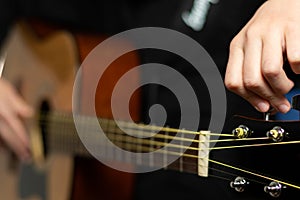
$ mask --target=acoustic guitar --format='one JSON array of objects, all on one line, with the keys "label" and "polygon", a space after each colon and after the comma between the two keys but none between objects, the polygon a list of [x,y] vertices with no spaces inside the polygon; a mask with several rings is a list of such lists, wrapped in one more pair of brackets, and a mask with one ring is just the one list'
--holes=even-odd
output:
[{"label": "acoustic guitar", "polygon": [[[12,29],[3,49],[5,58],[3,77],[11,82],[17,89],[23,97],[36,110],[36,117],[29,123],[28,128],[32,142],[33,163],[17,163],[9,152],[1,152],[0,171],[1,182],[0,187],[0,199],[14,200],[19,199],[29,200],[34,199],[48,200],[85,199],[99,198],[110,199],[131,199],[134,181],[134,174],[125,173],[109,168],[90,156],[79,139],[75,129],[74,124],[70,125],[72,113],[72,95],[75,75],[81,63],[88,53],[107,36],[98,34],[73,33],[55,25],[34,20],[18,22]],[[136,53],[131,53],[113,63],[108,70],[108,75],[103,78],[107,86],[106,90],[97,95],[97,115],[104,117],[112,117],[109,109],[110,93],[115,83],[121,75],[132,67],[138,65],[138,57]],[[131,110],[132,119],[139,120],[139,95],[131,101],[135,105]],[[44,121],[46,111],[60,114],[54,117],[55,123]],[[88,77],[83,77],[82,84],[82,91],[88,90]],[[138,84],[138,76],[131,78],[132,82],[127,84]],[[117,48],[121,45],[130,45],[124,41],[111,48]],[[82,113],[88,113],[84,108],[84,100],[81,101]],[[54,134],[47,133],[49,128]],[[122,93],[118,98],[122,99]]]},{"label": "acoustic guitar", "polygon": [[[110,141],[120,148],[129,151],[138,153],[143,152],[155,152],[158,156],[135,160],[121,155],[113,157],[114,153],[109,153],[109,158],[120,163],[151,167],[162,166],[166,169],[198,175],[204,181],[208,179],[214,179],[217,186],[220,182],[237,197],[242,199],[248,196],[258,199],[291,199],[300,195],[300,175],[298,171],[300,166],[299,141],[300,121],[280,121],[263,118],[255,119],[243,116],[234,116],[228,128],[222,133],[213,133],[208,130],[184,130],[168,127],[162,127],[129,122],[125,120],[118,123],[110,118],[110,111],[97,119]],[[57,69],[47,68],[46,73],[40,71],[33,86],[27,86],[23,80],[17,79],[28,73],[28,77],[32,81],[32,70],[19,71],[19,76],[15,76],[16,73],[9,73],[7,67],[4,74],[7,78],[17,85],[24,95],[40,114],[38,116],[36,126],[32,126],[31,137],[35,139],[33,150],[36,155],[32,166],[38,169],[36,173],[38,174],[34,180],[32,175],[17,174],[17,179],[12,179],[10,173],[0,174],[8,180],[2,188],[1,195],[11,191],[6,187],[14,185],[15,191],[11,193],[19,195],[14,197],[2,197],[6,199],[16,199],[21,198],[25,199],[29,196],[38,196],[43,199],[68,199],[70,194],[72,170],[72,159],[68,156],[73,155],[90,156],[77,136],[73,118],[70,112],[70,101],[59,107],[58,102],[64,102],[71,97],[70,88],[73,84],[75,69],[71,68],[74,73],[60,73],[61,68]],[[59,181],[51,176],[44,188],[42,184],[31,188],[32,184],[42,177],[38,173],[45,170],[59,178]],[[81,117],[90,131],[94,130],[89,123],[88,111]],[[27,178],[22,187],[16,190],[16,181],[21,179]],[[60,158],[63,164],[53,172],[49,170],[59,163]],[[138,137],[125,134],[123,130],[129,131]],[[59,76],[54,78],[46,83],[53,73]],[[77,66],[77,59],[73,59],[71,66]],[[65,86],[56,88],[60,80]],[[38,91],[34,97],[30,95],[30,91]],[[171,164],[167,164],[169,160],[175,160]],[[18,41],[17,49],[21,49]],[[38,62],[39,69],[43,66]],[[15,49],[13,55],[17,55]],[[31,55],[25,55],[27,59]],[[17,59],[11,59],[11,63]],[[63,93],[60,89],[66,89]],[[41,80],[40,84],[35,82]],[[62,78],[62,74],[67,75]]]}]

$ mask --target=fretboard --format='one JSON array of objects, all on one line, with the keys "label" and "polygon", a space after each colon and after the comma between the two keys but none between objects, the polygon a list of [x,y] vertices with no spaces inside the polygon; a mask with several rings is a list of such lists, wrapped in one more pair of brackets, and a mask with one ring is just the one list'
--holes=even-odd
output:
[{"label": "fretboard", "polygon": [[[154,167],[157,166],[164,166],[165,169],[169,169],[184,172],[199,174],[199,151],[200,135],[193,132],[189,133],[188,131],[176,129],[152,126],[141,124],[137,124],[130,122],[118,122],[118,125],[114,120],[98,118],[99,124],[109,140],[119,147],[126,151],[138,153],[144,152],[145,153],[155,151],[157,156],[150,156],[146,160],[138,157],[133,160],[133,158],[115,153],[110,148],[106,148],[104,154],[107,154],[109,159],[112,159],[120,162],[131,163],[142,166]],[[42,121],[45,125],[45,147],[49,153],[54,152],[65,153],[73,155],[86,156],[91,156],[81,141],[77,133],[72,115],[59,113],[50,113]],[[83,117],[81,122],[85,128],[85,131],[91,135],[98,133],[92,133],[96,130],[88,117]],[[90,138],[91,144],[88,145],[98,144],[93,138]],[[169,143],[168,147],[163,150],[160,149]],[[124,130],[131,133],[130,135],[124,133]],[[102,145],[106,145],[105,143],[101,143]],[[172,159],[172,164],[169,164]],[[122,129],[118,126],[121,125]]]}]

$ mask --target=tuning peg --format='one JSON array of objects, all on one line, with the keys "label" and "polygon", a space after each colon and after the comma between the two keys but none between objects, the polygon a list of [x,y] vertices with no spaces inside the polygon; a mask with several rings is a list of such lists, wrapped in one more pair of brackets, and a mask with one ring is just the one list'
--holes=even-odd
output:
[{"label": "tuning peg", "polygon": [[247,182],[245,178],[241,177],[239,177],[239,176],[235,178],[235,180],[230,182],[230,187],[235,189],[235,190],[239,192],[243,192],[245,189],[245,187],[250,183],[248,182]]},{"label": "tuning peg", "polygon": [[300,111],[300,94],[296,95],[295,94],[292,98],[292,102],[291,102],[293,110],[294,109]]},{"label": "tuning peg", "polygon": [[268,131],[266,135],[271,139],[276,142],[278,142],[282,141],[287,134],[288,134],[284,129],[279,126],[275,126],[274,128]]},{"label": "tuning peg", "polygon": [[264,119],[265,121],[269,121],[270,117],[271,114],[275,112],[275,109],[273,107],[269,107],[271,108],[266,112],[264,114]]},{"label": "tuning peg", "polygon": [[278,197],[282,194],[281,193],[283,187],[280,183],[272,181],[269,185],[264,187],[264,191],[269,194],[273,197]]},{"label": "tuning peg", "polygon": [[240,125],[232,131],[232,134],[238,138],[240,139],[245,138],[252,134],[253,131],[248,128],[248,127],[244,125]]}]

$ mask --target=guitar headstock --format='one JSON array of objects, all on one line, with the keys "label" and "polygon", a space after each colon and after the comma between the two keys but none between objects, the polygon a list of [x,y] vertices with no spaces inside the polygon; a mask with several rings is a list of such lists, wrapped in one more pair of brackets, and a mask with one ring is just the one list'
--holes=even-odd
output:
[{"label": "guitar headstock", "polygon": [[[229,125],[226,129],[231,132],[234,139],[228,139],[226,144],[221,144],[215,149],[228,149],[228,152],[235,152],[235,154],[229,154],[232,158],[226,158],[223,162],[227,164],[232,168],[232,173],[236,175],[230,179],[229,187],[240,193],[251,190],[254,193],[262,191],[272,197],[285,197],[291,194],[295,195],[299,195],[300,191],[300,180],[297,171],[300,167],[299,163],[300,155],[299,151],[300,135],[300,120],[280,120],[271,118],[272,114],[266,112],[262,118],[255,118],[239,115],[234,116],[229,120]],[[300,95],[294,98],[293,109],[298,110],[300,103]],[[233,158],[235,155],[238,158]]]}]

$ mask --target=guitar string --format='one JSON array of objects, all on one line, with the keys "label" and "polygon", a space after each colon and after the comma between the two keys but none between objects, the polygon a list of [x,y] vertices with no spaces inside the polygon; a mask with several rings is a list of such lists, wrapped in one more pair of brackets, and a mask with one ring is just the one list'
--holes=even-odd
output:
[{"label": "guitar string", "polygon": [[[300,189],[300,186],[295,185],[287,182],[288,181],[283,181],[272,178],[256,173],[250,171],[235,167],[231,165],[225,164],[221,162],[209,159],[207,160],[210,162],[212,162],[226,167],[249,174],[268,180],[277,182],[283,184],[287,186],[293,187],[297,189]],[[159,153],[166,154],[170,155],[188,157],[193,158],[198,160],[198,156],[197,156],[190,154],[186,154],[185,152],[182,156],[179,152],[173,151],[167,150],[169,151],[161,150],[157,152]],[[153,149],[148,146],[141,146],[143,147],[139,150],[147,152],[148,151],[152,151]],[[119,145],[117,146],[121,146],[125,143],[118,141],[119,142],[115,142]],[[134,148],[136,146],[132,145],[131,144],[131,148]],[[252,181],[254,181],[260,183],[262,183],[257,181],[252,179]],[[186,164],[188,164],[188,162],[183,162]],[[223,173],[226,171],[222,170]],[[140,146],[140,143],[137,144]],[[145,141],[144,138],[143,141]],[[202,166],[202,167],[206,167],[204,166]],[[205,159],[204,157],[203,159]],[[199,167],[199,165],[197,166]],[[200,166],[201,168],[201,164]],[[209,169],[211,169],[210,167]]]},{"label": "guitar string", "polygon": [[[133,143],[137,140],[130,139],[126,139],[129,138],[125,135],[118,137],[114,138],[115,141],[113,142],[118,142],[119,146],[121,143],[122,145],[125,140],[126,147],[129,148],[133,148],[137,146],[136,144],[138,144],[140,146],[145,144],[148,145],[152,143],[152,144],[156,144],[154,143],[156,142],[147,140],[144,139],[135,143],[135,145],[130,145],[127,143],[131,142]],[[197,151],[199,150],[198,148],[190,147],[186,150],[193,150]],[[148,146],[144,146],[142,150],[146,151],[149,150]],[[192,157],[196,155],[192,155],[184,154],[184,156],[189,157],[187,156]],[[161,143],[161,142],[158,144],[162,146],[166,144],[165,143]],[[178,148],[181,146],[175,145],[172,146]],[[180,153],[176,152],[175,151],[175,155],[177,155]],[[153,147],[155,145],[151,145],[153,151],[154,150]],[[113,133],[111,133],[111,135],[116,135]],[[243,146],[246,147],[250,147],[248,146]],[[124,137],[126,138],[124,141]],[[63,131],[64,133],[66,132],[64,131]],[[167,153],[169,152],[164,152]],[[148,149],[145,149],[146,148]],[[197,156],[196,157],[197,159]]]},{"label": "guitar string", "polygon": [[[162,127],[151,125],[146,125],[140,124],[139,127],[139,131],[142,130],[142,132],[138,132],[144,134],[148,133],[145,131],[150,131],[150,132],[153,136],[153,130],[158,131],[163,131],[171,133],[173,132],[174,133],[178,132],[186,134],[190,134],[199,135],[199,131],[192,131],[183,129],[179,129],[166,127]],[[136,123],[134,128],[131,128],[132,124],[134,124],[135,123],[126,122],[122,121],[124,122],[119,122],[127,125],[119,128],[133,132],[136,130]],[[61,119],[62,117],[64,121],[73,122],[73,118],[59,115],[56,116],[51,119],[54,120],[61,121],[60,117]],[[232,134],[216,133],[208,133],[212,136],[217,136],[224,137],[222,136],[236,137]],[[245,140],[250,140],[267,139],[267,137],[262,137],[258,138],[246,138],[240,139],[236,138],[232,139],[232,141]],[[113,122],[115,121],[109,119],[105,119],[106,123],[111,123],[116,126],[117,126],[117,124]],[[230,139],[226,139],[228,140],[212,140],[209,142],[221,142],[230,141]],[[163,136],[158,133],[156,137],[158,138],[160,137],[165,138],[165,136]],[[191,141],[191,140],[186,138],[182,138],[182,140]],[[178,138],[174,138],[172,139],[178,140],[179,136]],[[172,136],[168,136],[169,138],[174,137]],[[44,119],[42,117],[41,120],[43,120]],[[47,119],[45,118],[44,118],[45,121]],[[148,136],[146,135],[141,135],[144,136]]]},{"label": "guitar string", "polygon": [[[256,175],[256,176],[271,180],[276,181],[283,184],[300,189],[300,187],[289,183],[285,182],[270,178],[269,177],[258,174],[245,170],[229,165],[216,161],[212,160],[209,161],[212,162],[228,167],[233,168],[233,169],[249,173],[249,174]],[[176,130],[174,129],[167,128],[167,130],[172,131],[174,131]],[[244,147],[249,147],[254,145],[244,145]],[[183,131],[184,133],[194,133],[189,131],[188,132],[184,131]],[[176,131],[179,132],[177,131],[181,132],[183,130],[178,129]],[[240,146],[234,146],[231,148],[235,148]],[[147,144],[149,144],[149,140],[147,140]],[[178,147],[178,145],[176,145],[172,147]],[[160,142],[159,144],[165,144],[161,142]],[[150,141],[150,143],[154,142],[155,141]],[[271,143],[274,144],[280,144],[278,143]],[[193,150],[199,150],[197,149],[190,149]],[[287,144],[289,143],[285,142],[283,143]],[[153,126],[152,129],[154,129]],[[199,134],[199,132],[196,133]],[[144,139],[143,140],[145,143]],[[293,141],[296,142],[298,141]],[[228,148],[230,147],[225,147]],[[212,149],[214,148],[209,148]],[[186,156],[188,155],[183,155]],[[175,153],[176,155],[176,152]]]},{"label": "guitar string", "polygon": [[[232,176],[232,178],[240,177],[240,174],[235,173],[227,172],[223,170],[211,167],[208,168],[211,170],[216,171],[227,175]],[[256,180],[252,178],[247,177],[246,181],[248,182],[251,181],[249,182],[254,182],[262,185],[266,185],[267,183]],[[233,179],[229,179],[229,178],[216,175],[212,174],[209,174],[210,177],[213,177],[229,181],[233,181]]]},{"label": "guitar string", "polygon": [[[251,172],[251,171],[240,168],[227,164],[223,163],[219,161],[211,160],[213,159],[201,158],[203,159],[207,159],[208,161],[222,166],[233,169],[237,171],[241,171],[241,172],[245,173],[258,177],[268,180],[277,182],[282,184],[288,186],[298,189],[300,189],[300,186],[290,183],[286,182],[288,181],[283,181],[273,178],[257,173]],[[198,156],[193,155],[184,153],[183,155],[179,155],[181,154],[178,152],[161,150],[163,151],[159,153],[165,153],[174,155],[179,156],[194,158],[198,160]],[[143,145],[143,150],[148,151],[153,149],[146,147],[144,147]],[[251,180],[255,182],[263,184],[263,183],[260,182],[253,179],[249,179],[247,180]],[[223,173],[230,174],[229,172],[225,172],[224,170],[218,170],[221,171]],[[207,166],[199,165],[199,164],[196,166],[205,167]],[[214,169],[209,167],[208,167],[210,169]]]},{"label": "guitar string", "polygon": [[[217,163],[217,164],[232,168],[236,170],[237,170],[254,175],[262,178],[274,181],[276,181],[285,185],[293,187],[299,189],[300,187],[286,182],[277,180],[275,179],[269,178],[269,177],[254,173],[240,168],[234,167],[230,165],[222,163],[217,161],[211,160],[208,161],[212,162]],[[177,152],[173,152],[169,150],[168,151],[162,150],[164,151],[160,153],[168,154],[177,155],[175,156],[181,155]],[[141,146],[143,147],[139,150],[145,151],[149,151],[151,149],[147,146]],[[197,156],[190,154],[184,154],[182,156],[195,158],[199,158]],[[147,145],[148,143],[149,145],[149,140],[142,139],[143,144],[145,144],[145,140]],[[114,141],[117,142],[120,146],[123,144],[122,140],[120,141]],[[119,138],[128,137],[126,136],[127,135],[119,137]],[[140,146],[141,143],[140,142],[136,143]],[[190,150],[199,150],[195,148]],[[130,147],[134,147],[132,144]],[[112,133],[110,133],[113,135],[116,135]],[[151,150],[153,150],[152,147]],[[133,141],[132,139],[131,142]],[[128,143],[127,146],[128,148]]]},{"label": "guitar string", "polygon": [[[284,181],[282,181],[275,179],[259,174],[255,173],[239,168],[235,167],[231,165],[225,164],[218,161],[213,160],[209,159],[209,162],[211,162],[224,166],[228,168],[231,168],[235,170],[241,171],[245,173],[246,173],[269,180],[278,182],[285,185],[296,188],[296,189],[300,189],[300,186],[295,185]],[[163,151],[159,153],[167,154],[165,153],[169,154],[176,155],[176,156],[181,155],[177,152],[167,151],[163,150]],[[198,156],[197,156],[190,154],[184,154],[180,156],[187,157],[198,159]],[[152,150],[154,149],[147,147],[149,146],[141,146],[143,147],[139,150],[146,151]],[[263,184],[263,183],[257,181],[252,179],[252,181],[254,181],[258,183]],[[124,144],[123,142],[120,142],[118,143],[120,146]],[[224,173],[228,174],[228,172],[223,171],[225,170],[219,170],[222,171]],[[184,162],[186,164],[190,164],[192,163]],[[223,178],[227,179],[228,178],[222,177]],[[209,167],[209,169],[213,169],[211,168]],[[133,145],[130,146],[133,147]],[[197,165],[198,167],[200,166],[198,165]],[[138,144],[140,144],[139,142]],[[214,168],[213,170],[215,170]],[[250,180],[249,178],[248,180]],[[143,140],[144,142],[144,139]]]},{"label": "guitar string", "polygon": [[[218,169],[210,167],[207,167],[210,169],[215,171],[219,171],[221,173],[237,177],[238,175],[239,174],[230,173],[223,170]],[[183,161],[183,164],[187,165],[191,165],[196,167],[197,169],[200,166],[201,168],[201,165],[200,165],[196,163],[187,162]],[[198,160],[198,156],[193,155],[184,153],[182,156],[192,158]],[[179,154],[178,152],[164,151],[163,152],[161,151],[160,153],[164,153],[176,155],[180,155]],[[215,175],[209,175],[209,176],[223,179],[231,181],[229,180],[232,180],[228,178]],[[142,146],[142,148],[140,150],[146,151],[153,150],[147,146]],[[266,184],[261,182],[260,182],[256,180],[247,178],[247,180],[255,182],[261,184]],[[119,143],[120,146],[125,143],[120,142],[122,143]],[[134,145],[129,146],[132,148],[133,146]],[[204,167],[203,165],[202,167]]]},{"label": "guitar string", "polygon": [[[282,184],[288,186],[298,189],[300,189],[300,186],[290,183],[289,183],[286,181],[284,181],[273,178],[257,173],[251,172],[251,171],[236,167],[232,165],[226,164],[219,161],[212,160],[212,159],[203,158],[201,159],[206,159],[210,162],[223,166],[229,168],[245,173],[258,177],[268,180],[277,182]],[[163,153],[171,154],[177,156],[184,156],[189,157],[193,157],[196,155],[188,154],[184,154],[182,155],[178,152],[161,150],[163,151]],[[143,150],[147,151],[152,150],[151,148],[143,146]],[[197,159],[198,159],[198,156],[194,157]],[[206,166],[201,166],[204,167]]]},{"label": "guitar string", "polygon": [[[173,132],[175,133],[179,131],[186,134],[199,135],[199,131],[196,131],[181,129],[167,127],[152,125],[145,124],[141,123],[137,123],[129,122],[121,120],[115,120],[103,118],[97,118],[99,122],[103,121],[105,123],[111,123],[116,125],[119,124],[123,124],[124,127],[129,127],[133,130],[137,129],[137,128],[144,131],[151,131],[149,132],[156,131],[163,131],[172,133]],[[62,120],[66,122],[73,122],[73,116],[70,116],[66,114],[57,112],[51,112],[51,119],[57,120],[58,121]],[[233,137],[233,134],[217,133],[210,133],[210,135],[219,136],[224,136]],[[46,114],[41,114],[39,118],[40,121],[47,121],[49,114],[45,113]],[[85,116],[77,116],[88,121],[94,122],[95,117]]]},{"label": "guitar string", "polygon": [[[221,146],[209,148],[209,150],[225,149],[229,149],[245,147],[263,146],[270,145],[276,145],[291,144],[300,143],[300,141],[289,141],[287,142],[278,142],[274,143],[274,142],[258,144],[239,145],[229,146]],[[157,139],[166,139],[182,141],[198,143],[203,141],[187,138],[174,136],[166,135],[163,133],[158,133],[153,136]],[[234,142],[238,141],[259,140],[265,140],[270,139],[267,137],[263,137],[259,138],[252,138],[232,139],[212,140],[208,141],[211,142]],[[184,134],[186,133],[191,134],[193,131],[165,127],[167,128],[164,130],[167,130],[171,132],[175,132],[176,131],[181,133]],[[148,137],[149,132],[144,131],[144,129],[140,129],[139,131],[133,130],[128,130],[134,132],[139,136]],[[190,149],[194,149],[189,147],[191,146],[189,145],[187,146],[170,144],[171,146],[179,148]],[[164,142],[155,141],[151,141],[151,145],[155,145],[157,146],[164,145]],[[115,126],[118,126],[111,120],[107,120],[107,123],[111,123]],[[217,135],[213,133],[204,133],[206,134],[213,135]],[[200,132],[193,132],[199,136]],[[157,126],[154,126],[153,129],[156,130]],[[71,118],[64,118],[69,119],[69,123],[70,122],[72,122],[70,119]],[[66,123],[61,121],[59,121],[64,124]],[[153,134],[153,131],[149,133]],[[56,117],[53,119],[57,119]],[[126,131],[126,126],[125,129]],[[232,136],[234,135],[229,135]]]},{"label": "guitar string", "polygon": [[296,144],[300,143],[300,141],[289,141],[285,142],[268,143],[256,144],[243,145],[229,146],[225,146],[219,147],[207,148],[211,150],[230,149],[240,148],[247,147],[255,147],[266,146],[283,145],[292,144]]},{"label": "guitar string", "polygon": [[[243,147],[263,146],[270,145],[280,145],[293,144],[300,143],[300,141],[298,140],[293,140],[295,141],[279,142],[274,143],[274,142],[258,144],[239,145],[227,146],[221,146],[217,147],[209,148],[209,150],[226,149],[240,148]],[[193,139],[168,135],[166,135],[163,133],[157,133],[153,136],[157,139],[167,139],[180,141],[200,143],[205,141]],[[218,142],[227,142],[248,141],[266,140],[270,140],[270,138],[266,137],[260,137],[258,138],[244,138],[240,139],[236,138],[232,139],[226,139],[210,140],[207,142],[213,143]],[[148,132],[143,130],[145,129],[135,130],[131,130],[126,127],[122,129],[130,131],[140,137],[148,137],[150,133],[151,134],[156,133],[154,132]],[[183,134],[187,133],[189,134],[194,131],[183,130],[181,129],[167,128],[164,130],[169,130],[170,132],[174,132],[176,131]],[[157,143],[150,143],[158,146],[165,143],[162,142],[155,141],[153,141]],[[183,148],[185,149],[190,147],[188,146],[187,146],[177,145],[178,148]],[[206,133],[204,134],[213,135],[218,135],[216,134],[212,133]],[[57,120],[59,122],[64,123],[66,123],[60,120]],[[201,133],[196,131],[197,135]],[[118,125],[114,124],[112,125],[116,126]],[[232,134],[229,136],[233,136]]]},{"label": "guitar string", "polygon": [[217,161],[209,159],[209,161],[223,166],[226,167],[236,170],[249,174],[266,179],[268,180],[277,182],[282,184],[288,186],[292,187],[296,189],[300,189],[300,186],[283,181],[277,179],[271,178],[267,176],[261,175],[263,174],[256,173],[246,170],[227,164]]}]

